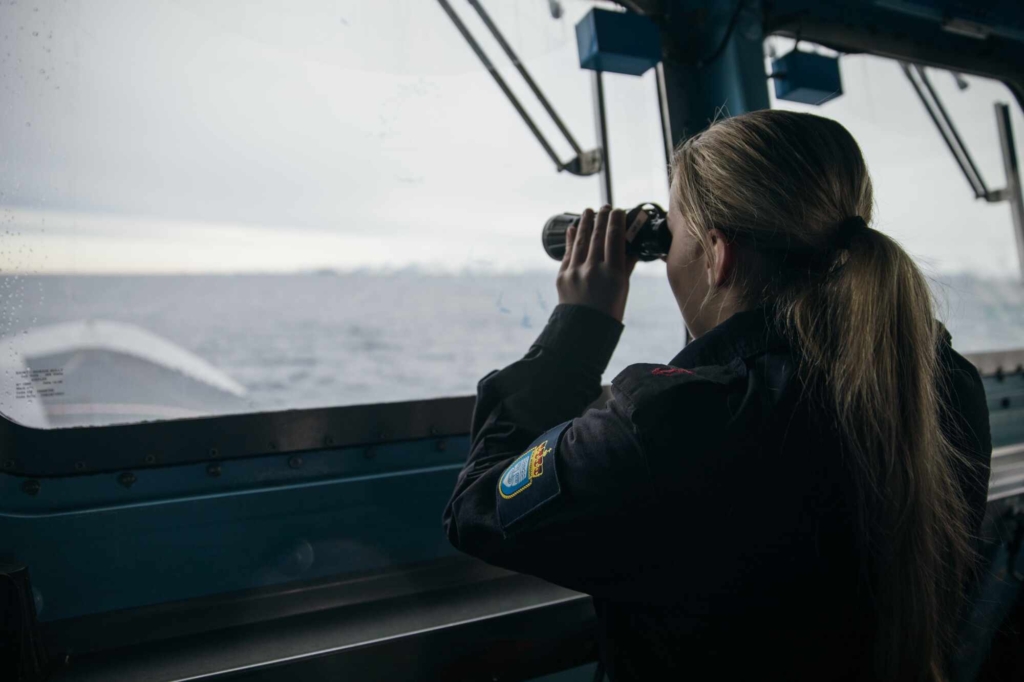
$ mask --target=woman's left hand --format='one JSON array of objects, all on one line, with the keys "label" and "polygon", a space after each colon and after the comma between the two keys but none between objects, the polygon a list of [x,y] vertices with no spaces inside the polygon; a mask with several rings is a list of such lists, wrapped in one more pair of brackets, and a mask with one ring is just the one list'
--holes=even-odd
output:
[{"label": "woman's left hand", "polygon": [[611,316],[621,322],[623,318],[629,287],[629,280],[638,258],[626,255],[626,213],[620,209],[613,210],[608,206],[603,206],[596,216],[590,208],[584,211],[578,226],[570,227],[566,235],[566,249],[556,281],[560,303],[588,306]]}]

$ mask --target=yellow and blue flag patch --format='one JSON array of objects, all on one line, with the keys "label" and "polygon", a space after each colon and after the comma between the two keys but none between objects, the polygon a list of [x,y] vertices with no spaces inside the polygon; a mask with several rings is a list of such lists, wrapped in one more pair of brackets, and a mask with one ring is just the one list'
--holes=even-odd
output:
[{"label": "yellow and blue flag patch", "polygon": [[560,438],[572,421],[567,421],[543,434],[505,469],[499,478],[497,507],[498,517],[503,529],[508,530],[533,512],[559,496],[561,492],[554,458]]},{"label": "yellow and blue flag patch", "polygon": [[545,441],[529,449],[514,461],[504,472],[499,483],[499,494],[505,499],[511,499],[530,487],[534,479],[538,478],[543,475],[544,463],[544,458],[551,453],[552,449],[548,446],[549,440]]}]

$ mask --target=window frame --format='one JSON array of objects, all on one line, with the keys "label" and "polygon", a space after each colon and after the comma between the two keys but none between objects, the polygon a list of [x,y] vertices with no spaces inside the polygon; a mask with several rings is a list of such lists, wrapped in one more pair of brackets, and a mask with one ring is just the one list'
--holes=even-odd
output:
[{"label": "window frame", "polygon": [[991,36],[983,41],[943,30],[938,22],[924,41],[922,27],[934,23],[920,17],[860,3],[853,9],[839,5],[792,1],[777,4],[774,10],[765,17],[764,38],[775,35],[798,40],[806,40],[843,53],[862,53],[944,69],[1000,81],[1010,89],[1020,107],[1024,110],[1024,65],[1024,56],[1024,43]]},{"label": "window frame", "polygon": [[[100,426],[42,429],[25,426],[0,415],[0,473],[31,478],[69,476],[288,453],[426,438],[466,435],[475,398],[464,396],[389,403],[223,415],[198,418]],[[1024,65],[1024,47],[1024,43],[994,36],[983,41],[944,31],[939,25],[920,17],[857,2],[855,13],[847,7],[793,0],[776,4],[763,18],[763,36],[777,35],[811,41],[846,53],[862,52],[999,80],[1011,90],[1019,106],[1024,110]],[[909,36],[924,36],[927,40],[911,40]]]},{"label": "window frame", "polygon": [[62,477],[221,461],[234,459],[434,438],[441,439],[468,434],[475,396],[460,396],[401,402],[235,414],[140,423],[48,429],[25,426],[0,414],[0,473],[28,478]]}]

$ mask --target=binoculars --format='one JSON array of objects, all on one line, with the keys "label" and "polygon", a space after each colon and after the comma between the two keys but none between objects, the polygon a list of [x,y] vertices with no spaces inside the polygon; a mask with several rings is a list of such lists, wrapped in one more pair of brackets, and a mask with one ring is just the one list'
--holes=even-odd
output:
[{"label": "binoculars", "polygon": [[[628,212],[626,216],[626,226],[627,255],[635,256],[642,261],[652,261],[668,255],[671,242],[671,234],[668,227],[666,212],[657,204],[648,202],[639,205]],[[569,227],[579,223],[580,214],[563,213],[548,219],[542,231],[542,243],[547,255],[556,260],[563,260],[566,244],[566,233]]]}]

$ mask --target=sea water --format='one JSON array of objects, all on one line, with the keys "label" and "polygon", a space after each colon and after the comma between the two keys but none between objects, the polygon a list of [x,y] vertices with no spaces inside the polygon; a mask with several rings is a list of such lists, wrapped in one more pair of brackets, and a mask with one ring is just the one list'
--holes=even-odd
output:
[{"label": "sea water", "polygon": [[[258,411],[385,402],[472,394],[480,377],[519,358],[539,334],[557,301],[553,271],[506,275],[471,273],[442,275],[403,271],[268,275],[96,276],[25,276],[0,278],[0,290],[5,298],[0,334],[7,337],[55,323],[84,320],[104,320],[132,324],[162,337],[201,358],[245,387],[244,408]],[[955,347],[963,352],[1024,348],[1024,285],[1015,280],[994,280],[962,275],[934,279],[940,317],[953,334]],[[630,363],[668,361],[683,347],[685,327],[664,277],[633,276],[622,338],[605,376],[606,382]]]}]

